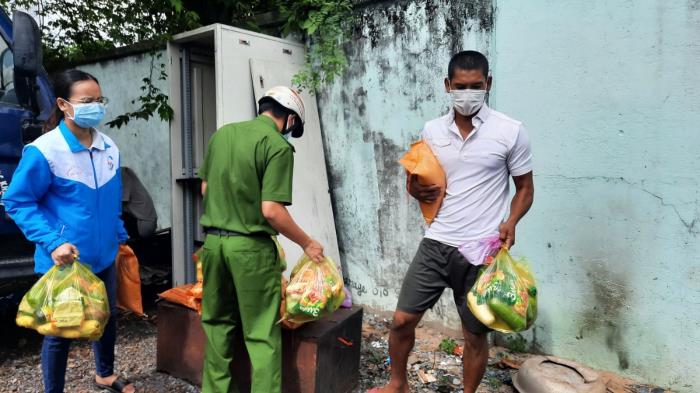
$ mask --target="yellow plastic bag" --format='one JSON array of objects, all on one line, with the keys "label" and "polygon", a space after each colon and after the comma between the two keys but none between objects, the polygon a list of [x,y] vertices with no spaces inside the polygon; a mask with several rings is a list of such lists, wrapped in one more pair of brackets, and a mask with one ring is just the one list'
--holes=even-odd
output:
[{"label": "yellow plastic bag", "polygon": [[204,252],[202,247],[193,254],[193,260],[195,264],[196,276],[196,281],[194,285],[191,290],[192,295],[194,296],[199,305],[199,313],[201,316],[201,304],[203,293],[203,262]]},{"label": "yellow plastic bag", "polygon": [[41,334],[73,339],[78,338],[84,338],[97,341],[102,335],[110,316],[109,305],[106,290],[103,282],[84,265],[78,262],[67,265],[55,266],[42,276],[25,295],[20,304],[16,319],[17,325],[36,330]]},{"label": "yellow plastic bag", "polygon": [[320,264],[313,261],[303,254],[291,274],[291,279],[286,288],[285,297],[286,312],[281,320],[296,323],[303,323],[319,319],[324,316],[331,314],[340,307],[345,297],[342,277],[338,271],[334,262],[328,257]]},{"label": "yellow plastic bag", "polygon": [[476,282],[467,295],[468,305],[472,313],[485,325],[495,330],[505,333],[519,332],[528,329],[535,321],[537,314],[537,290],[533,274],[523,262],[518,262],[512,259],[507,248],[502,247],[491,263],[482,270]]},{"label": "yellow plastic bag", "polygon": [[420,202],[420,207],[425,220],[429,226],[437,215],[442,203],[445,194],[446,186],[446,176],[443,169],[427,143],[421,140],[412,144],[411,148],[399,161],[409,174],[417,176],[420,184],[425,185],[430,185],[434,184],[441,187],[441,192],[437,199],[432,203]]}]

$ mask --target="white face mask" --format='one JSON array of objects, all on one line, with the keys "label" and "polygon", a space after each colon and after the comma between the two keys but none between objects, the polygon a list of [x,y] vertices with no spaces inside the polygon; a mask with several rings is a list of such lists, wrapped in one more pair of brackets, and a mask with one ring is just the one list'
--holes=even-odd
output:
[{"label": "white face mask", "polygon": [[469,116],[474,114],[481,108],[484,103],[487,90],[481,90],[465,89],[463,90],[451,90],[450,93],[453,105],[453,106],[458,113],[464,116]]},{"label": "white face mask", "polygon": [[293,127],[295,123],[294,122],[296,121],[293,116],[288,116],[285,123],[285,128],[282,132],[282,136],[288,141],[290,141],[292,134],[291,128]]}]

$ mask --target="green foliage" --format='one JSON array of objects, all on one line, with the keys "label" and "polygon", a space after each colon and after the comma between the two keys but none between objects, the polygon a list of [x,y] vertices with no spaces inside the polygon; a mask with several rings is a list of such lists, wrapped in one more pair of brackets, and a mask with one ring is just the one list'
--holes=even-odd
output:
[{"label": "green foliage", "polygon": [[[140,119],[147,120],[157,112],[161,120],[168,121],[172,120],[174,112],[168,103],[168,96],[153,84],[153,74],[155,70],[155,61],[161,57],[161,54],[151,56],[151,71],[150,75],[142,80],[143,84],[141,87],[142,94],[137,99],[132,100],[132,104],[140,103],[140,107],[136,111],[123,114],[116,117],[111,121],[105,124],[111,127],[120,128],[128,123],[131,119]],[[165,64],[161,63],[158,79],[165,81],[167,80],[167,74],[165,70]]]},{"label": "green foliage", "polygon": [[526,351],[527,347],[527,340],[520,334],[513,335],[508,335],[506,338],[506,344],[507,348],[514,352],[519,352],[521,353]]},{"label": "green foliage", "polygon": [[214,23],[221,23],[231,25],[258,32],[262,30],[258,25],[255,18],[259,14],[278,10],[280,0],[209,0],[205,1],[199,0],[183,0],[184,8],[197,14],[201,21],[202,25],[206,25]]},{"label": "green foliage", "polygon": [[[323,83],[330,83],[343,72],[348,63],[342,47],[347,40],[347,30],[351,14],[351,0],[297,0],[293,1],[275,0],[155,0],[143,1],[121,0],[0,0],[0,6],[10,13],[16,9],[28,9],[34,11],[39,17],[44,49],[44,66],[50,72],[62,70],[68,65],[91,59],[116,48],[141,42],[152,42],[154,47],[162,47],[174,34],[212,23],[224,23],[256,31],[262,31],[256,22],[256,15],[278,11],[284,21],[283,34],[298,33],[308,40],[309,46],[304,70],[295,76],[293,83],[300,89],[316,89]],[[131,102],[140,105],[138,109],[118,116],[108,124],[112,127],[121,127],[133,119],[148,119],[156,114],[164,121],[172,120],[173,110],[168,105],[167,96],[153,84],[155,74],[159,80],[167,78],[164,64],[155,61],[157,55],[152,51],[150,75],[142,79],[141,95]]]},{"label": "green foliage", "polygon": [[185,10],[182,5],[182,0],[155,0],[145,1],[83,0],[69,1],[59,0],[0,0],[0,6],[10,13],[16,9],[31,9],[39,16],[44,48],[44,65],[50,72],[63,69],[66,63],[79,62],[98,55],[115,48],[140,42],[154,42],[158,44],[167,41],[172,34],[198,26],[198,17],[195,13]]},{"label": "green foliage", "polygon": [[[140,42],[152,42],[154,47],[162,46],[173,34],[191,29],[199,26],[199,18],[197,14],[184,8],[182,0],[121,1],[105,0],[81,0],[68,2],[61,0],[0,0],[0,5],[10,13],[16,9],[31,9],[39,16],[43,43],[44,65],[49,72],[55,72],[65,68],[67,64],[84,61],[116,48]],[[162,120],[168,121],[172,119],[173,111],[168,104],[168,97],[153,84],[153,74],[159,71],[159,79],[166,79],[165,64],[155,65],[156,54],[152,52],[150,76],[142,79],[141,96],[131,102],[141,104],[137,110],[117,116],[112,122],[106,123],[111,127],[120,127],[126,124],[132,119],[147,119],[157,113]]]},{"label": "green foliage", "polygon": [[496,389],[500,388],[503,384],[503,383],[500,379],[495,376],[491,375],[492,376],[486,376],[484,379],[484,384],[487,386],[492,389]]},{"label": "green foliage", "polygon": [[444,352],[448,354],[453,355],[458,345],[456,341],[454,339],[450,338],[446,338],[444,339],[443,339],[439,346],[439,349]]},{"label": "green foliage", "polygon": [[306,66],[304,70],[295,76],[293,83],[300,89],[309,89],[314,90],[322,84],[333,82],[336,76],[341,75],[347,65],[347,59],[342,45],[348,40],[348,29],[350,25],[352,8],[350,0],[299,0],[291,2],[283,2],[281,11],[286,20],[283,31],[285,35],[295,31],[302,32],[307,38],[309,42],[309,47],[306,57]]}]

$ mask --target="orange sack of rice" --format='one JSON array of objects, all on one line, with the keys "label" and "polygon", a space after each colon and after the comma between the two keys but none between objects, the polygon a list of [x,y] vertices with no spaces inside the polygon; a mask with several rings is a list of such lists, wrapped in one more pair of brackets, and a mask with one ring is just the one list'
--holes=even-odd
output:
[{"label": "orange sack of rice", "polygon": [[432,203],[428,203],[420,202],[420,206],[424,219],[429,226],[437,215],[445,195],[446,183],[446,176],[444,171],[427,142],[422,140],[412,144],[410,150],[398,161],[407,171],[411,175],[416,175],[419,183],[423,185],[437,185],[441,187],[441,192],[437,199]]},{"label": "orange sack of rice", "polygon": [[195,293],[197,292],[195,286],[197,284],[186,284],[169,289],[157,295],[161,298],[167,301],[185,306],[196,311],[201,316],[201,298],[197,298]]},{"label": "orange sack of rice", "polygon": [[120,245],[116,260],[117,278],[117,306],[122,309],[131,311],[139,315],[143,315],[140,273],[139,272],[139,262],[133,250],[128,245]]},{"label": "orange sack of rice", "polygon": [[186,284],[166,290],[158,295],[161,298],[167,301],[185,306],[194,310],[201,316],[202,310],[203,282],[203,259],[202,250],[201,248],[193,254],[193,261],[196,267],[196,283],[192,284]]}]

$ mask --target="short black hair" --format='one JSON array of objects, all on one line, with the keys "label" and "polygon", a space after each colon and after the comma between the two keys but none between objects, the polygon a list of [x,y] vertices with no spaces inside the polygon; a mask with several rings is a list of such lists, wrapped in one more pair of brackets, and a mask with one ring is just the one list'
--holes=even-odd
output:
[{"label": "short black hair", "polygon": [[481,70],[485,78],[487,78],[489,74],[489,64],[487,58],[481,53],[477,51],[473,51],[469,50],[460,52],[454,55],[451,59],[448,66],[448,78],[450,81],[453,77],[456,69],[469,70],[474,70],[476,69]]},{"label": "short black hair", "polygon": [[286,108],[273,99],[271,98],[264,98],[259,101],[259,105],[258,112],[259,115],[265,112],[270,111],[274,117],[279,118],[285,118],[289,115],[295,114],[294,112]]}]

